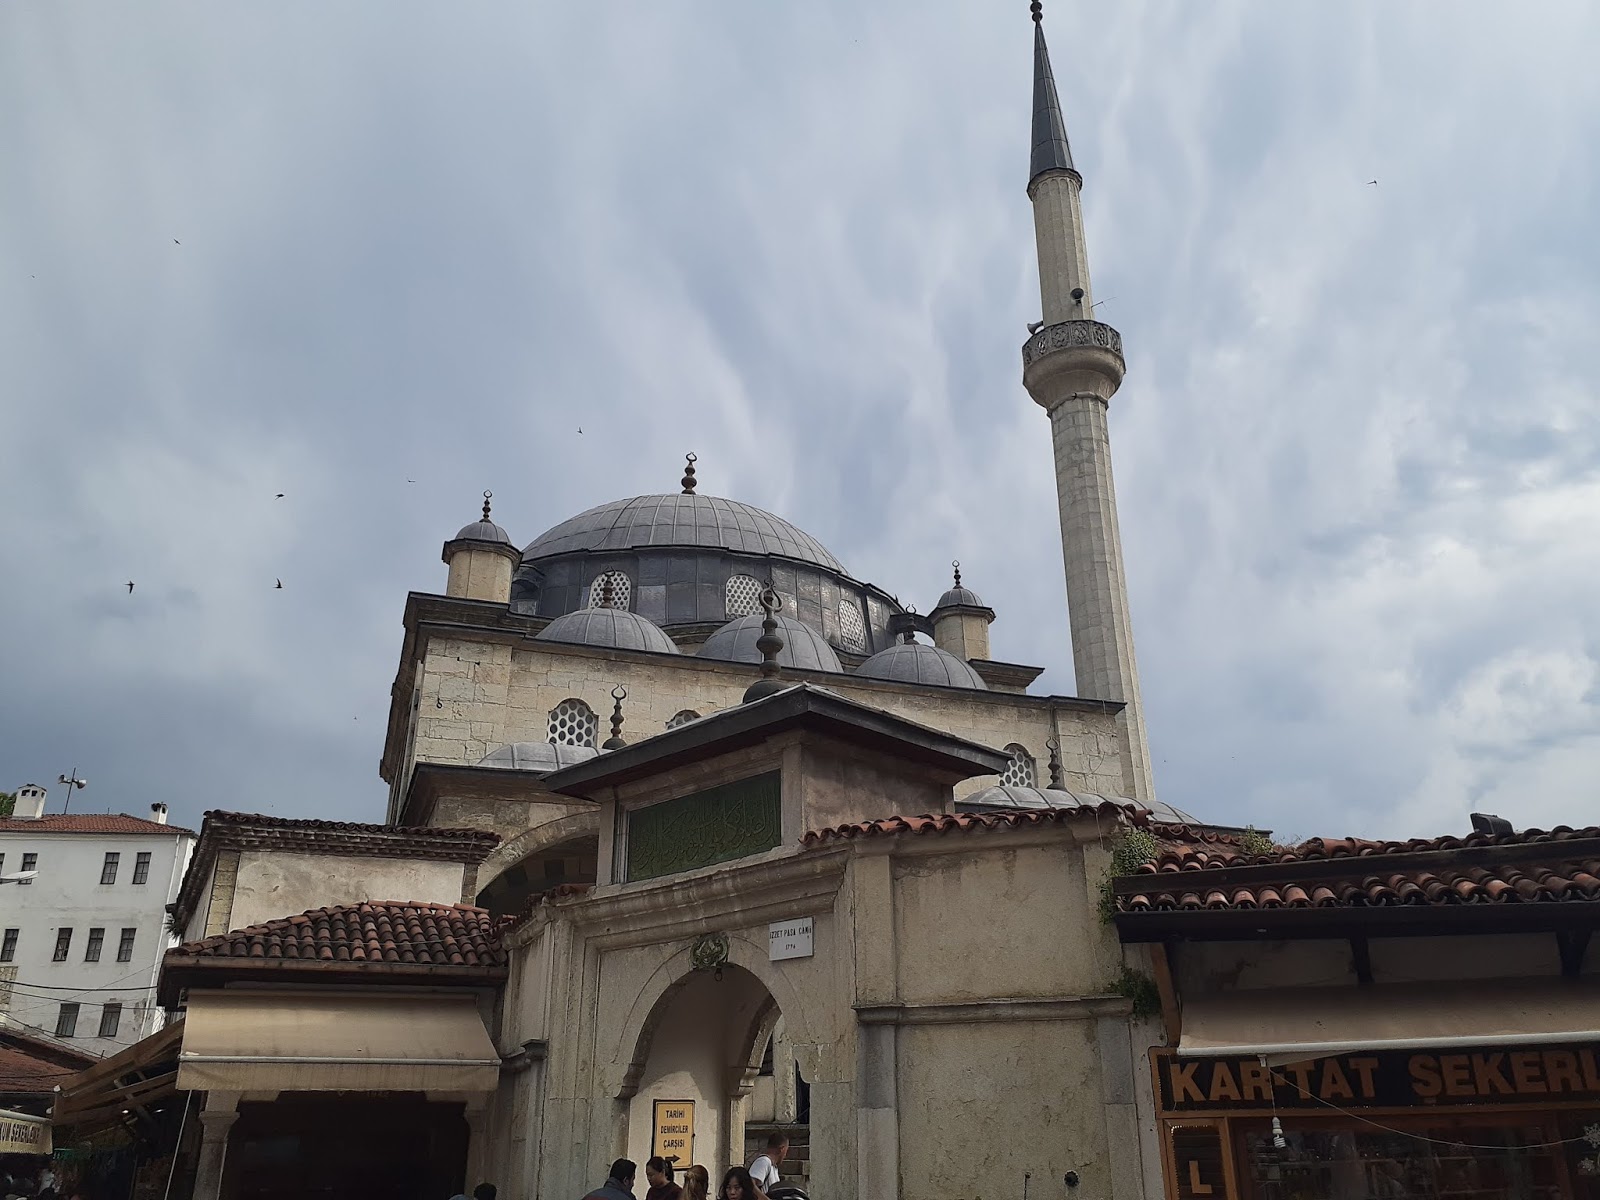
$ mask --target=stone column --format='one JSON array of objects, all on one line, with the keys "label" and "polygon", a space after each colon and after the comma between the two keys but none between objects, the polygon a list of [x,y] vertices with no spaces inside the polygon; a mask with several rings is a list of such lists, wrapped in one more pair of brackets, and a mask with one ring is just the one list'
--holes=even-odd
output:
[{"label": "stone column", "polygon": [[483,1105],[474,1106],[469,1103],[463,1112],[469,1131],[469,1140],[466,1158],[464,1192],[470,1196],[474,1187],[485,1180],[485,1169],[490,1131],[489,1110]]},{"label": "stone column", "polygon": [[220,1200],[229,1134],[239,1115],[236,1109],[238,1093],[210,1092],[207,1097],[206,1108],[198,1115],[202,1125],[202,1137],[193,1192],[193,1200]]}]

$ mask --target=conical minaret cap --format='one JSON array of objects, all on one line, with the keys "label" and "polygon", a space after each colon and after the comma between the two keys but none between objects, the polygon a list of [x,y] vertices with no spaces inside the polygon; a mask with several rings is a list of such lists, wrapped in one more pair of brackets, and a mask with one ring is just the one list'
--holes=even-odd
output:
[{"label": "conical minaret cap", "polygon": [[1075,170],[1042,27],[1041,4],[1036,0],[1032,6],[1035,34],[1034,83],[1030,181],[1051,170]]}]

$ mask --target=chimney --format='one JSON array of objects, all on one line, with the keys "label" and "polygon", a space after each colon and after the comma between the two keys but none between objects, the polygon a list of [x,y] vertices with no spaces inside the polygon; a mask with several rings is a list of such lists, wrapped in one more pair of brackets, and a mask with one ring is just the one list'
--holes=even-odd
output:
[{"label": "chimney", "polygon": [[151,805],[151,813],[150,820],[158,824],[165,825],[168,823],[168,805],[163,802],[156,802]]},{"label": "chimney", "polygon": [[32,784],[24,784],[16,790],[12,817],[19,820],[39,820],[44,814],[47,792],[44,787]]}]

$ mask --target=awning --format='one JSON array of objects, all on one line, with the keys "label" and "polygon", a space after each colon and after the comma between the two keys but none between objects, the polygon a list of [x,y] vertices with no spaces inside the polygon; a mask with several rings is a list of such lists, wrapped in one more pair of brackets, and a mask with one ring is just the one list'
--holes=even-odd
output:
[{"label": "awning", "polygon": [[1534,1044],[1578,1041],[1600,1037],[1600,986],[1575,980],[1552,978],[1531,980],[1457,980],[1446,983],[1375,985],[1363,987],[1234,990],[1226,993],[1184,998],[1179,1056],[1267,1055],[1283,1062],[1367,1049],[1412,1049],[1490,1044]]},{"label": "awning", "polygon": [[48,1119],[0,1109],[0,1154],[15,1154],[49,1156],[52,1152],[51,1124]]},{"label": "awning", "polygon": [[190,994],[176,1086],[188,1090],[279,1091],[287,1090],[492,1091],[497,1084],[500,1060],[471,995],[375,995],[221,991]]}]

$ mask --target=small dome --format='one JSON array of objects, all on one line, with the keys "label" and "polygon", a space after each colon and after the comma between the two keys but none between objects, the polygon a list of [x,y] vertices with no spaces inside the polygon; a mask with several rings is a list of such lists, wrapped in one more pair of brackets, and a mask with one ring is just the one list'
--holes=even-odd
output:
[{"label": "small dome", "polygon": [[492,768],[527,771],[544,774],[596,757],[598,752],[592,747],[553,744],[548,742],[517,742],[497,747],[475,765]]},{"label": "small dome", "polygon": [[1199,825],[1191,815],[1159,801],[1144,803],[1127,798],[1090,793],[1076,793],[1060,789],[1002,785],[996,785],[978,791],[958,800],[958,806],[969,809],[1061,809],[1079,807],[1093,808],[1107,802],[1132,808],[1148,809],[1156,821],[1165,823]]},{"label": "small dome", "polygon": [[857,675],[881,680],[982,690],[987,690],[987,685],[970,665],[956,656],[934,646],[915,642],[905,642],[888,647],[870,657],[854,670]]},{"label": "small dome", "polygon": [[490,520],[481,520],[462,527],[453,540],[473,540],[514,546],[506,530]]},{"label": "small dome", "polygon": [[955,586],[942,594],[934,610],[936,612],[940,609],[957,606],[980,607],[987,607],[978,595],[969,589],[962,586]]},{"label": "small dome", "polygon": [[537,634],[537,639],[575,644],[677,654],[678,649],[669,636],[651,621],[633,612],[612,608],[584,608],[557,618]]},{"label": "small dome", "polygon": [[[835,651],[821,634],[794,618],[779,613],[776,617],[779,634],[785,645],[778,655],[778,661],[783,667],[841,673],[843,669]],[[708,638],[697,654],[701,657],[756,664],[763,660],[756,643],[762,633],[764,613],[752,613],[723,625]]]}]

